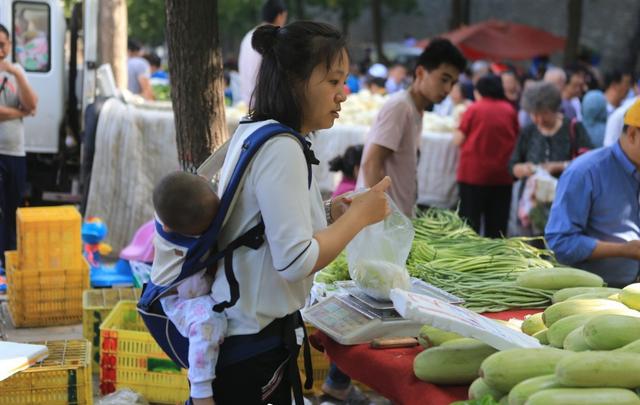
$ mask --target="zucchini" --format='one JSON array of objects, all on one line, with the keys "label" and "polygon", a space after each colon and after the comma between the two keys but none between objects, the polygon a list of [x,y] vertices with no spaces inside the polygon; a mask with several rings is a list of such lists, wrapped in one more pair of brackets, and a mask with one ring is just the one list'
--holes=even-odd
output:
[{"label": "zucchini", "polygon": [[621,301],[626,305],[631,308],[636,310],[640,310],[640,283],[635,283],[627,286],[622,289],[619,296]]},{"label": "zucchini", "polygon": [[549,347],[550,348],[530,348],[526,349],[522,348],[510,349],[493,354],[483,361],[480,370],[480,375],[488,385],[503,392],[508,392],[517,384],[529,378],[553,373],[556,365],[561,359],[571,354],[571,352]]},{"label": "zucchini", "polygon": [[527,405],[625,405],[640,405],[640,400],[636,394],[630,390],[617,388],[555,388],[540,391],[532,395],[527,402]]},{"label": "zucchini", "polygon": [[578,314],[576,315],[571,315],[561,319],[556,322],[548,328],[547,335],[550,345],[562,349],[565,338],[574,330],[582,326],[596,315],[590,314]]},{"label": "zucchini", "polygon": [[616,351],[623,352],[639,353],[640,355],[640,339],[614,350]]},{"label": "zucchini", "polygon": [[575,387],[604,387],[635,388],[640,387],[640,354],[628,352],[608,351],[604,352],[584,351],[585,352],[574,353],[561,359],[556,366],[555,373],[559,383],[566,386]]},{"label": "zucchini", "polygon": [[594,350],[611,350],[620,348],[630,343],[640,339],[640,318],[622,315],[609,314],[605,315],[597,315],[584,324],[583,333],[586,343]]},{"label": "zucchini", "polygon": [[548,334],[548,329],[544,329],[534,334],[533,337],[537,339],[543,345],[549,345]]},{"label": "zucchini", "polygon": [[474,339],[463,338],[446,342],[446,344],[428,349],[420,353],[415,357],[413,366],[416,377],[421,380],[437,384],[469,384],[477,378],[480,366],[487,357],[496,352],[495,348]]},{"label": "zucchini", "polygon": [[536,333],[546,328],[542,319],[542,312],[541,312],[525,317],[522,323],[521,329],[523,333],[532,336]]},{"label": "zucchini", "polygon": [[621,298],[619,293],[615,293],[615,294],[610,295],[607,299],[619,302],[622,302]]},{"label": "zucchini", "polygon": [[534,269],[523,273],[516,279],[516,284],[523,287],[553,290],[557,290],[570,287],[600,287],[604,285],[603,279],[599,276],[593,273],[578,269],[566,267],[558,267],[549,269]]},{"label": "zucchini", "polygon": [[617,288],[605,287],[572,287],[568,288],[564,288],[560,290],[555,292],[552,297],[552,303],[555,303],[564,301],[571,297],[578,295],[587,293],[605,291],[609,291],[612,295],[621,291],[621,290]]},{"label": "zucchini", "polygon": [[583,299],[612,299],[609,297],[618,293],[612,294],[610,291],[598,291],[596,292],[590,292],[576,295],[571,297],[567,299],[568,301],[572,300]]},{"label": "zucchini", "polygon": [[540,376],[527,379],[519,383],[511,389],[508,396],[509,400],[509,405],[524,405],[529,397],[536,392],[546,389],[560,387],[559,383],[556,381],[554,373],[548,375]]},{"label": "zucchini", "polygon": [[443,343],[449,340],[458,339],[463,337],[456,333],[442,330],[434,327],[430,325],[424,325],[419,331],[418,336],[418,340],[420,344],[423,348],[428,348],[441,345]]},{"label": "zucchini", "polygon": [[564,340],[563,345],[563,349],[575,352],[579,352],[584,351],[591,350],[590,346],[587,343],[583,335],[583,326],[581,326],[569,333]]},{"label": "zucchini", "polygon": [[482,378],[478,378],[470,385],[468,393],[469,399],[480,399],[488,395],[497,401],[503,397],[504,393],[494,389],[487,384]]},{"label": "zucchini", "polygon": [[559,302],[548,307],[543,313],[543,319],[546,326],[549,327],[562,318],[572,315],[590,313],[598,311],[606,311],[609,313],[629,313],[632,311],[623,304],[611,300],[603,299],[590,299],[588,300],[579,300]]}]

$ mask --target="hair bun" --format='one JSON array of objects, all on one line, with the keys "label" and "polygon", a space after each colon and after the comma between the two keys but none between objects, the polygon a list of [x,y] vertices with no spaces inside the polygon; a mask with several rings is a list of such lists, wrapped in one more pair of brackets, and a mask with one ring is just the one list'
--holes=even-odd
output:
[{"label": "hair bun", "polygon": [[276,40],[278,32],[281,27],[269,24],[258,26],[255,30],[252,37],[252,47],[263,56],[268,53],[272,50]]}]

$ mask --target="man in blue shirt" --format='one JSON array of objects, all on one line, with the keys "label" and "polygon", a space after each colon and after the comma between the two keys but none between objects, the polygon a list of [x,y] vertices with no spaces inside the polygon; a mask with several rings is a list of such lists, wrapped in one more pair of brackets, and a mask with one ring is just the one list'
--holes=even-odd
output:
[{"label": "man in blue shirt", "polygon": [[640,99],[626,112],[624,131],[618,142],[609,147],[597,149],[579,157],[565,171],[559,180],[555,199],[545,231],[547,241],[561,263],[585,269],[601,276],[612,287],[622,287],[636,281],[639,272],[640,252]]}]

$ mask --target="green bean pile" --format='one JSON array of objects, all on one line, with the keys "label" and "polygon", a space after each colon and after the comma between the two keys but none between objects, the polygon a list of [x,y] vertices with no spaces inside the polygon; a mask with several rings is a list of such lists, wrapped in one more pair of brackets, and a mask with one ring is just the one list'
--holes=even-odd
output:
[{"label": "green bean pile", "polygon": [[498,312],[513,308],[541,308],[549,305],[552,291],[517,287],[514,282],[519,274],[532,268],[553,267],[553,263],[545,259],[555,260],[549,250],[536,248],[527,243],[533,238],[520,238],[490,239],[479,236],[454,212],[437,209],[430,209],[422,216],[413,221],[416,235],[408,262],[408,268],[411,275],[465,299],[465,307],[478,312]]},{"label": "green bean pile", "polygon": [[[516,286],[514,282],[519,274],[532,268],[553,267],[554,256],[550,250],[536,248],[528,243],[535,238],[515,238],[493,239],[481,237],[458,216],[456,212],[433,208],[414,220],[415,237],[407,263],[407,267],[411,276],[418,278],[464,299],[466,307],[477,312],[497,312],[515,308],[541,308],[550,305],[550,299],[553,291],[527,288]],[[348,267],[344,251],[337,259],[316,275],[316,281],[328,283],[349,279]]]}]

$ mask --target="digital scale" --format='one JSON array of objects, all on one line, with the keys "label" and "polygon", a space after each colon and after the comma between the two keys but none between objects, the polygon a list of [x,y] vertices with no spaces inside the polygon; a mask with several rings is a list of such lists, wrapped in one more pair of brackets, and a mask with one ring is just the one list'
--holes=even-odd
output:
[{"label": "digital scale", "polygon": [[[367,295],[358,288],[353,281],[344,281],[335,283],[338,288],[337,292],[319,303],[315,304],[303,311],[303,318],[324,332],[340,344],[349,345],[367,343],[376,338],[416,336],[423,323],[413,321],[405,319],[396,311],[391,301],[379,301]],[[411,278],[412,292],[439,299],[452,304],[459,304],[465,302],[462,299],[418,279]]]}]

